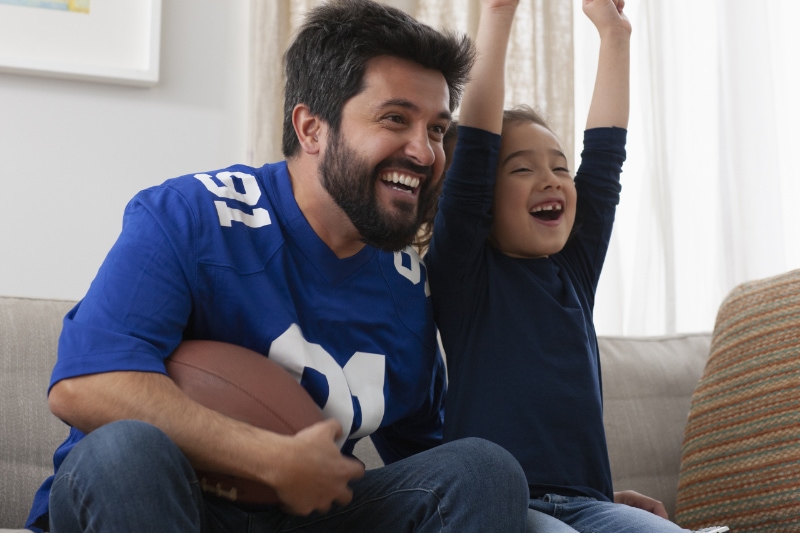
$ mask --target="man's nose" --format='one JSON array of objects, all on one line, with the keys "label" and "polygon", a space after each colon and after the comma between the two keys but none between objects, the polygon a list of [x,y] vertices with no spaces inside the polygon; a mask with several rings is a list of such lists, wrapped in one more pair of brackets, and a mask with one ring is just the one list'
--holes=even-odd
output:
[{"label": "man's nose", "polygon": [[434,163],[436,156],[431,143],[427,128],[420,126],[410,131],[409,136],[405,151],[407,156],[411,158],[416,164],[423,166],[430,166]]}]

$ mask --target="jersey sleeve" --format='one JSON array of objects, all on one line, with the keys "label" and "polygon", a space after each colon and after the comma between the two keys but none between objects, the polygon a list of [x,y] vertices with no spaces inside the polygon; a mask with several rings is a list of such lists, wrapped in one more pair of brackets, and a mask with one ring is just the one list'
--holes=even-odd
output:
[{"label": "jersey sleeve", "polygon": [[65,317],[59,344],[58,358],[51,377],[51,386],[62,379],[96,373],[127,370],[165,372],[163,360],[178,346],[192,309],[190,260],[183,264],[179,257],[194,257],[192,228],[195,216],[182,196],[167,187],[146,190],[138,194],[126,207],[121,234],[104,261],[84,298]]}]

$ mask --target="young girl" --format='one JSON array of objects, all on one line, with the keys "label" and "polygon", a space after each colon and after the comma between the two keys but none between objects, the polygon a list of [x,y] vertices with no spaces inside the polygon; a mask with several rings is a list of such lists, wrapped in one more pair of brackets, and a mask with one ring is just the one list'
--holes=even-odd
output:
[{"label": "young girl", "polygon": [[556,136],[530,108],[516,108],[503,114],[505,53],[517,0],[483,0],[477,40],[478,56],[460,108],[458,138],[453,161],[448,170],[430,249],[426,257],[435,312],[448,362],[449,384],[445,422],[445,440],[477,435],[500,444],[516,456],[526,473],[530,491],[529,531],[671,532],[683,530],[668,520],[662,504],[632,491],[613,493],[602,415],[601,378],[596,337],[592,320],[595,291],[609,241],[620,190],[619,177],[624,159],[629,102],[629,47],[631,26],[623,11],[623,0],[583,0],[583,10],[600,32],[601,44],[595,89],[587,120],[581,166],[573,181],[564,152]]}]

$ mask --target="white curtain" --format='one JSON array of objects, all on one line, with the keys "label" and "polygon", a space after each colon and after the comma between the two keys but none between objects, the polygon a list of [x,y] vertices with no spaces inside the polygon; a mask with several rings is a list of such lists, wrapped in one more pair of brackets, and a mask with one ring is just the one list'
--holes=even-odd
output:
[{"label": "white curtain", "polygon": [[[573,0],[521,0],[516,13],[509,45],[506,73],[506,107],[525,103],[539,110],[559,137],[572,164],[574,141],[573,61],[572,29],[573,11]],[[417,0],[414,14],[417,19],[438,29],[449,29],[474,36],[477,29],[480,7],[479,0]]]},{"label": "white curtain", "polygon": [[322,3],[323,0],[250,0],[251,25],[250,30],[250,119],[248,155],[249,164],[257,166],[283,159],[281,149],[283,110],[283,79],[282,56],[295,31],[301,24],[305,13],[310,7]]},{"label": "white curtain", "polygon": [[[711,330],[720,302],[735,284],[799,268],[800,182],[794,178],[790,157],[799,146],[800,100],[800,35],[795,26],[800,17],[800,3],[793,0],[706,0],[690,4],[655,0],[628,0],[626,10],[633,23],[632,60],[632,110],[621,206],[597,298],[595,320],[600,334],[642,335]],[[582,13],[579,0],[521,0],[510,43],[506,104],[528,103],[543,110],[567,149],[579,146],[595,72],[597,49],[597,32]],[[250,163],[257,164],[279,160],[282,117],[282,53],[307,8],[322,0],[252,0],[252,18]],[[435,27],[474,33],[477,24],[478,0],[385,0]]]},{"label": "white curtain", "polygon": [[[800,199],[800,187],[790,167],[790,157],[799,145],[800,95],[800,33],[796,28],[800,7],[794,0],[767,0],[756,4],[743,0],[723,0],[685,3],[642,0],[627,2],[626,10],[633,23],[632,108],[627,160],[623,174],[623,194],[611,247],[598,294],[595,317],[599,333],[637,335],[711,330],[720,302],[735,285],[800,267],[800,210],[795,206]],[[575,24],[576,70],[576,129],[584,116],[596,64],[596,32],[578,10]]]}]

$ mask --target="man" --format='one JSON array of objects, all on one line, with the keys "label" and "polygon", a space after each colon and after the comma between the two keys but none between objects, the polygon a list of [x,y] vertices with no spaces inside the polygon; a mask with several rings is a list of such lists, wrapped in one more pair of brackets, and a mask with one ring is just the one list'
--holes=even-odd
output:
[{"label": "man", "polygon": [[[283,148],[287,161],[256,169],[244,166],[184,176],[139,193],[127,207],[122,231],[84,299],[66,317],[48,399],[53,412],[72,426],[71,435],[55,454],[56,473],[37,494],[28,524],[54,531],[416,531],[524,531],[528,492],[521,469],[507,452],[488,442],[472,439],[440,447],[445,379],[443,362],[437,351],[424,265],[409,246],[430,209],[444,165],[442,141],[474,55],[469,41],[438,33],[400,12],[367,0],[337,0],[313,10],[286,55],[286,99]],[[326,420],[288,438],[231,420],[188,399],[165,374],[163,362],[184,338],[231,342],[259,351],[294,373],[321,407]],[[247,509],[200,492],[192,466],[250,478],[274,487],[281,505]],[[364,473],[363,464],[349,456],[356,439],[369,435],[388,466]]]}]

